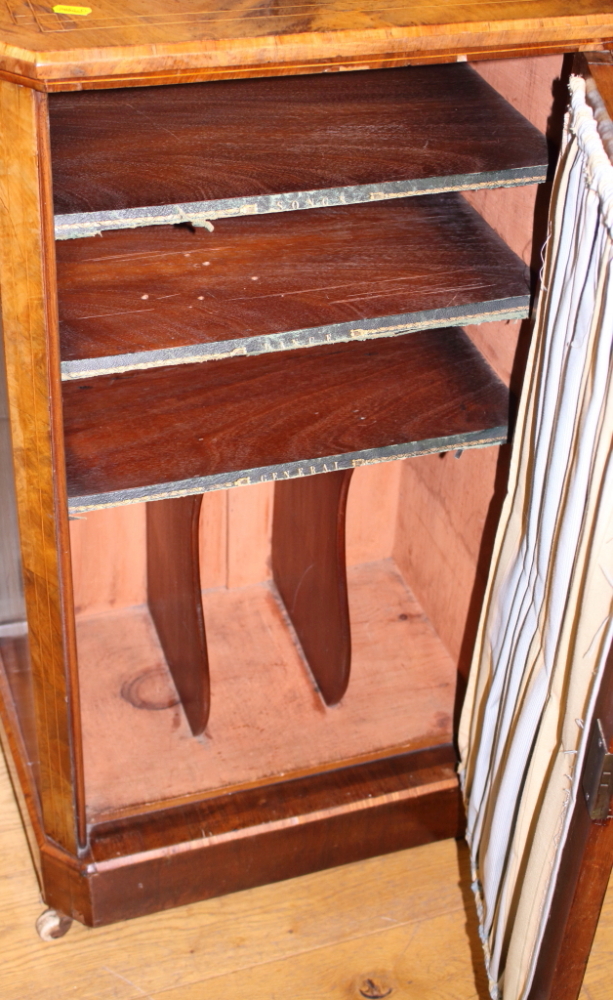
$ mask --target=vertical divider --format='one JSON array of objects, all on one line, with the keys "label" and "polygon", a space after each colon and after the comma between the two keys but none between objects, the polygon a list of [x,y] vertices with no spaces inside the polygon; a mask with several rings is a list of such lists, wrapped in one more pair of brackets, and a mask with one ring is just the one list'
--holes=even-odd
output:
[{"label": "vertical divider", "polygon": [[200,495],[159,500],[147,504],[147,590],[149,607],[167,663],[193,734],[198,735],[204,731],[210,711],[210,685],[208,659],[201,593],[199,561],[199,517],[202,499]]},{"label": "vertical divider", "polygon": [[349,683],[351,660],[351,644],[345,551],[345,528],[347,499],[352,470],[341,470],[313,476],[277,482],[275,488],[272,541],[272,562],[274,579],[325,703],[332,706],[341,700]]}]

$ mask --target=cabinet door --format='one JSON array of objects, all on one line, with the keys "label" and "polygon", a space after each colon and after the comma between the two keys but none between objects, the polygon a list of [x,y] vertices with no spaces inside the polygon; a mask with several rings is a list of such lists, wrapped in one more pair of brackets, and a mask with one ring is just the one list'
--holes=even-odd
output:
[{"label": "cabinet door", "polygon": [[481,931],[493,1000],[576,1000],[613,858],[610,812],[613,735],[613,623],[613,465],[610,442],[613,429],[612,353],[613,349],[613,198],[613,165],[607,160],[602,140],[611,124],[604,104],[590,82],[571,77],[570,131],[556,175],[548,244],[536,328],[518,417],[508,494],[500,523],[460,733],[463,782]]},{"label": "cabinet door", "polygon": [[527,1000],[576,1000],[579,994],[613,863],[613,814],[611,810],[613,756],[613,647],[609,654],[597,699],[588,754],[581,777],[581,791],[576,800],[553,894],[550,911],[536,963],[533,984]]}]

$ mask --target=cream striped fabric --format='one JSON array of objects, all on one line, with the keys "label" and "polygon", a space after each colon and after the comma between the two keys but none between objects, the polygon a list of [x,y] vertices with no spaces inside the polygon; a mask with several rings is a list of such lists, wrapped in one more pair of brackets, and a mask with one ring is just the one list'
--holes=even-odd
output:
[{"label": "cream striped fabric", "polygon": [[585,96],[585,81],[573,77],[566,143],[557,172],[540,303],[516,431],[508,492],[499,529],[460,730],[461,778],[466,802],[475,891],[493,1000],[523,1000],[527,996],[573,803],[581,791],[578,782],[598,679],[612,638],[613,552],[613,403],[611,354],[613,346],[613,171]]}]

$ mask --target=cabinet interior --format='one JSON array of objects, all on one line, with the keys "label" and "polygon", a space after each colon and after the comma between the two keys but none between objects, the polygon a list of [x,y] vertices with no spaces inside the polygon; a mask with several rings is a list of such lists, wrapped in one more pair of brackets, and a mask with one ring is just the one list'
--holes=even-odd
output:
[{"label": "cabinet interior", "polygon": [[[201,85],[50,95],[67,467],[88,821],[94,827],[174,805],[292,781],[441,748],[453,783],[453,734],[461,683],[466,674],[495,524],[504,492],[509,383],[521,368],[516,344],[527,337],[534,214],[544,196],[529,179],[545,174],[533,133],[513,109],[545,132],[560,55],[505,62]],[[271,550],[274,480],[330,461],[354,470],[347,507],[346,554],[352,650],[350,686],[338,705],[324,705],[273,579]],[[204,734],[194,737],[181,707],[147,603],[146,499],[197,490],[204,492],[199,525],[199,565],[211,680],[211,713]],[[209,129],[196,129],[194,109],[212,93]],[[372,152],[347,120],[353,113],[373,132]],[[401,101],[403,73],[416,80],[414,104]],[[466,100],[449,101],[458,72]],[[341,114],[332,96],[340,90],[347,95]],[[325,292],[325,285],[344,288],[343,297]],[[394,322],[410,333],[389,337]],[[163,169],[166,153],[172,152],[173,171]],[[281,96],[291,84],[293,105]]]}]

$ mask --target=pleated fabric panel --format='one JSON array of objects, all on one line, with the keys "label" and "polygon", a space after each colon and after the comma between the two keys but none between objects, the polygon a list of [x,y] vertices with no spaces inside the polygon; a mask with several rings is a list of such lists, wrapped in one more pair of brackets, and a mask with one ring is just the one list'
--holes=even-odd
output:
[{"label": "pleated fabric panel", "polygon": [[467,811],[467,830],[481,931],[493,1000],[524,1000],[528,993],[573,805],[581,791],[579,778],[591,722],[592,706],[612,638],[613,556],[613,403],[611,354],[613,345],[613,171],[585,96],[585,81],[573,76],[565,142],[556,175],[545,264],[535,330],[518,416],[507,496],[499,526],[460,730],[460,774]]}]

